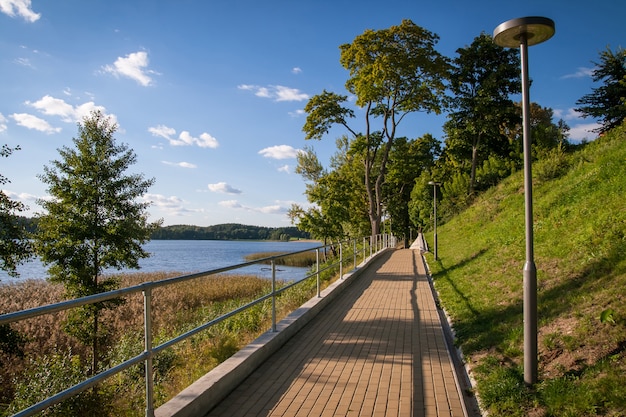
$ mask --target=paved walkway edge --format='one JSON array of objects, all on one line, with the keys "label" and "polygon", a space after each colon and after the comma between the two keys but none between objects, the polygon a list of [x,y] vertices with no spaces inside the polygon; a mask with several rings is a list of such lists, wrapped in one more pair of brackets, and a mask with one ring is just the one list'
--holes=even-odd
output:
[{"label": "paved walkway edge", "polygon": [[155,417],[176,417],[201,416],[216,405],[224,398],[272,354],[276,351],[316,315],[325,306],[335,298],[365,270],[370,263],[391,248],[378,253],[367,259],[354,270],[344,274],[342,279],[337,280],[320,293],[321,297],[315,297],[311,299],[278,323],[276,332],[268,331],[243,348],[234,355],[196,381],[169,401],[155,410]]},{"label": "paved walkway edge", "polygon": [[470,369],[465,364],[462,351],[454,345],[454,341],[455,335],[451,320],[447,313],[440,304],[438,294],[434,286],[433,278],[428,263],[422,253],[422,259],[424,263],[428,280],[431,290],[439,315],[447,347],[449,357],[455,371],[455,377],[460,397],[463,401],[465,415],[469,417],[479,417],[483,415],[482,411],[475,393],[475,387],[473,381],[470,376]]}]

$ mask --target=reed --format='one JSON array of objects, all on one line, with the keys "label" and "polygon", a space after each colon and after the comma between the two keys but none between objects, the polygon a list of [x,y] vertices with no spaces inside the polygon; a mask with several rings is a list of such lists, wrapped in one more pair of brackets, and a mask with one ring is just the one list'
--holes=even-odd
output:
[{"label": "reed", "polygon": [[[58,391],[85,370],[84,363],[88,363],[89,350],[62,331],[66,312],[60,312],[14,323],[11,328],[25,338],[21,354],[0,353],[0,416],[9,415],[54,393],[41,387],[55,387]],[[266,301],[160,353],[154,359],[156,406],[160,405],[268,329],[271,324],[271,303]],[[157,345],[264,295],[271,291],[271,282],[263,278],[245,275],[216,275],[155,289],[152,294],[154,343]],[[143,350],[143,295],[138,293],[127,296],[119,307],[102,312],[102,322],[107,327],[110,346],[106,356],[111,367],[138,354]],[[98,410],[104,415],[139,416],[144,408],[144,392],[143,365],[139,365],[108,380],[99,387],[99,396],[111,406]],[[0,285],[0,314],[54,303],[65,299],[63,286],[40,280],[27,280]],[[278,296],[277,316],[280,320],[315,294],[315,282],[311,279]],[[143,282],[161,280],[182,274],[176,273],[129,273],[118,275],[122,287],[134,286]],[[48,415],[62,415],[77,405],[69,400],[68,404],[57,407]],[[324,285],[333,278],[326,276]]]},{"label": "reed", "polygon": [[[316,260],[316,254],[313,250],[312,251],[304,252],[274,259],[275,265],[280,265],[298,267],[309,267],[315,264]],[[245,260],[249,262],[281,255],[285,254],[285,252],[260,252],[251,254],[245,256]],[[265,260],[263,264],[270,264],[271,260]]]}]

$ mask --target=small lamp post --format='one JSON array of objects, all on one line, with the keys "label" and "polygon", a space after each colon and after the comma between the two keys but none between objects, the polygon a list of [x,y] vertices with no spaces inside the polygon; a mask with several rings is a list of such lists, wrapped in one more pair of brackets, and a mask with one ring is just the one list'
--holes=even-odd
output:
[{"label": "small lamp post", "polygon": [[537,343],[537,287],[536,268],[534,260],[533,237],[532,192],[530,117],[529,82],[528,71],[528,47],[546,41],[555,34],[555,25],[552,20],[544,17],[526,17],[509,20],[496,27],[493,33],[494,42],[499,46],[513,48],[520,47],[522,86],[523,149],[524,157],[525,224],[526,240],[526,260],[523,271],[523,278],[524,298],[523,302],[524,316],[524,379],[527,386],[537,383],[538,366],[537,359],[538,352]]},{"label": "small lamp post", "polygon": [[429,181],[428,184],[433,186],[434,193],[433,197],[434,217],[434,257],[436,261],[438,258],[438,254],[437,250],[438,246],[437,233],[437,187],[441,185],[441,182]]}]

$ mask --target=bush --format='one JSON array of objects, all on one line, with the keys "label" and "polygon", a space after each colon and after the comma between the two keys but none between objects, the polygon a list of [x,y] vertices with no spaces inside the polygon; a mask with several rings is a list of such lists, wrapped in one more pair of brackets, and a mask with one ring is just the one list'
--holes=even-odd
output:
[{"label": "bush", "polygon": [[[74,355],[70,352],[58,352],[50,355],[45,355],[37,359],[31,360],[25,373],[26,377],[16,384],[14,400],[7,409],[11,415],[83,381],[88,373],[88,368],[82,365],[79,357]],[[101,416],[109,414],[112,393],[103,387],[97,386],[47,409],[41,415],[62,417],[75,415],[88,416]]]}]

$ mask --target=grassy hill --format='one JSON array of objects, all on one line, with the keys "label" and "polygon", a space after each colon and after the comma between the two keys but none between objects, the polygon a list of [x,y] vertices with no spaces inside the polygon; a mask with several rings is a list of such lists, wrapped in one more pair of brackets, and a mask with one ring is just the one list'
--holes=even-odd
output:
[{"label": "grassy hill", "polygon": [[[533,165],[534,229],[535,260],[538,272],[539,358],[539,383],[531,388],[525,387],[523,380],[523,298],[522,271],[525,255],[523,173],[519,172],[487,192],[468,210],[438,228],[438,261],[428,254],[427,259],[443,306],[453,321],[458,344],[470,364],[483,407],[493,416],[585,416],[589,415],[626,416],[626,124],[569,155],[556,155],[550,159]],[[432,246],[432,233],[427,236]]]}]

